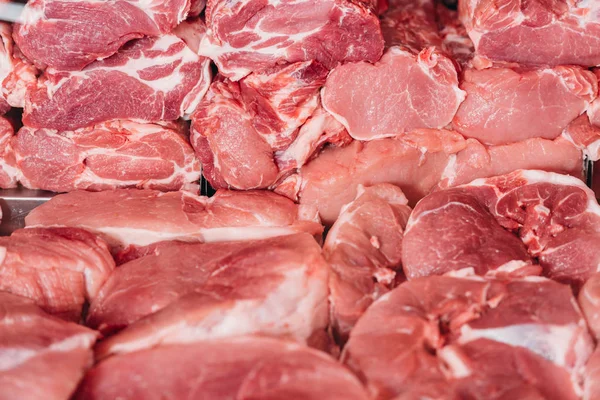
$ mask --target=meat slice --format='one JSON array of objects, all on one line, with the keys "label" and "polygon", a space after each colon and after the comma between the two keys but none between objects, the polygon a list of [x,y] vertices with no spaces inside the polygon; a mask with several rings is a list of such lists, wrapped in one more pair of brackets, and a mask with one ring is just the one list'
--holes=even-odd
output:
[{"label": "meat slice", "polygon": [[147,248],[141,257],[120,266],[103,287],[99,295],[90,307],[87,323],[105,334],[124,328],[121,332],[103,341],[97,349],[97,357],[103,357],[117,353],[130,352],[162,344],[185,343],[246,334],[257,334],[286,337],[318,347],[325,347],[327,343],[326,328],[328,324],[327,295],[327,283],[328,267],[321,255],[321,248],[310,235],[303,233],[257,241],[213,243],[164,242]]},{"label": "meat slice", "polygon": [[598,89],[596,76],[580,67],[568,66],[530,70],[522,70],[506,68],[491,68],[482,70],[466,69],[460,88],[466,92],[466,99],[460,106],[453,120],[453,127],[465,136],[475,138],[486,144],[504,144],[537,137],[551,139],[558,137],[572,120],[584,113],[596,96]]},{"label": "meat slice", "polygon": [[77,321],[81,319],[82,309],[85,303],[90,301],[95,297],[116,265],[105,242],[84,230],[76,228],[33,228],[17,230],[9,237],[0,237],[0,291],[12,293],[32,299],[45,311],[68,320]]},{"label": "meat slice", "polygon": [[[585,283],[580,292],[578,298],[579,304],[586,319],[590,330],[597,340],[600,336],[600,273],[596,273]],[[597,399],[600,394],[600,350],[597,348],[586,365],[584,377],[584,400],[592,400]]]},{"label": "meat slice", "polygon": [[233,80],[238,80],[254,71],[258,71],[279,64],[312,60],[316,60],[330,69],[343,62],[366,60],[373,63],[380,58],[383,50],[383,40],[374,4],[368,0],[333,0],[269,1],[247,0],[236,2],[221,0],[214,0],[207,3],[206,16],[208,35],[203,38],[200,48],[200,54],[210,58],[215,62],[223,75]]},{"label": "meat slice", "polygon": [[26,87],[30,84],[34,84],[36,80],[36,69],[29,62],[24,60],[20,55],[20,51],[15,48],[12,36],[12,28],[9,24],[0,22],[0,115],[7,111],[11,107],[24,107]]},{"label": "meat slice", "polygon": [[593,351],[593,342],[569,287],[546,279],[535,277],[510,281],[433,276],[406,282],[376,301],[366,312],[354,328],[341,359],[363,378],[376,399],[404,398],[491,399],[578,399],[581,369]]},{"label": "meat slice", "polygon": [[[404,271],[408,279],[435,274],[440,274],[463,268],[473,268],[476,274],[485,274],[491,271],[521,274],[534,272],[540,267],[549,278],[579,286],[598,270],[600,263],[600,208],[592,191],[580,180],[572,177],[539,171],[520,170],[506,175],[477,180],[465,185],[431,194],[420,201],[413,211],[407,225],[403,242],[402,257]],[[537,260],[539,267],[530,265]]]},{"label": "meat slice", "polygon": [[11,143],[14,133],[14,129],[9,120],[1,116],[0,117],[0,188],[6,189],[16,187],[17,183],[21,176],[21,173],[16,164],[14,151]]},{"label": "meat slice", "polygon": [[101,190],[124,187],[133,187],[166,191],[183,189],[198,190],[198,183],[201,173],[201,167],[188,140],[177,132],[159,125],[139,123],[125,120],[115,120],[75,131],[59,132],[54,130],[23,127],[12,142],[16,155],[17,164],[22,173],[21,183],[28,188],[65,192],[78,189]]},{"label": "meat slice", "polygon": [[204,175],[213,187],[244,189],[266,188],[274,184],[280,176],[274,153],[285,149],[295,140],[299,133],[298,128],[314,113],[318,106],[319,89],[325,81],[328,71],[319,62],[305,61],[249,75],[238,83],[227,80],[218,80],[212,84],[206,97],[200,104],[197,111],[193,116],[192,135],[192,143],[204,167]]},{"label": "meat slice", "polygon": [[584,380],[584,389],[583,400],[593,400],[597,399],[600,395],[600,349],[595,349],[597,350],[593,353],[585,367]]},{"label": "meat slice", "polygon": [[[269,338],[242,337],[181,345],[162,346],[130,354],[114,356],[102,362],[89,371],[75,399],[98,400],[119,398],[124,400],[141,398],[155,400],[167,398],[191,398],[200,396],[212,399],[250,399],[263,400],[280,399],[311,400],[322,399],[325,392],[330,400],[365,400],[369,398],[358,379],[345,368],[324,353],[299,345]],[[122,380],[124,375],[134,374],[138,379],[128,381]]]},{"label": "meat slice", "polygon": [[91,348],[96,340],[97,333],[85,327],[53,317],[45,313],[29,299],[0,291],[0,364],[2,368],[0,372],[0,400],[19,399],[37,399],[60,400],[68,399],[75,390],[86,369],[93,364],[93,353]]},{"label": "meat slice", "polygon": [[403,231],[411,211],[406,198],[400,189],[390,184],[381,184],[365,188],[360,186],[355,200],[344,207],[339,217],[328,233],[323,249],[323,255],[332,268],[329,280],[332,326],[335,337],[341,342],[345,342],[354,324],[372,302],[404,280],[401,265],[401,246]]},{"label": "meat slice", "polygon": [[96,60],[104,59],[114,54],[128,41],[146,36],[158,36],[169,32],[185,18],[190,8],[190,0],[147,1],[131,0],[114,0],[97,2],[92,0],[78,1],[76,8],[71,0],[34,0],[28,2],[21,16],[22,22],[17,25],[14,36],[17,43],[27,57],[35,62],[40,68],[51,67],[61,70],[79,70]]},{"label": "meat slice", "polygon": [[563,132],[562,136],[582,151],[586,158],[591,161],[596,161],[600,160],[600,126],[591,124],[587,115],[582,115],[570,123]]},{"label": "meat slice", "polygon": [[166,240],[201,241],[206,242],[259,239],[296,233],[304,231],[319,236],[323,227],[314,221],[303,219],[302,209],[286,198],[270,192],[252,191],[243,192],[219,191],[211,198],[199,196],[184,192],[171,192],[165,193],[153,190],[118,189],[109,191],[95,192],[76,191],[56,196],[46,203],[33,210],[26,218],[26,226],[75,226],[91,231],[105,238],[115,252],[134,246],[143,246]]},{"label": "meat slice", "polygon": [[572,144],[561,138],[555,140],[533,139],[508,145],[484,146],[474,139],[466,140],[457,133],[444,130],[419,130],[398,138],[388,138],[362,143],[357,141],[344,148],[327,148],[317,157],[302,168],[298,174],[288,178],[295,183],[284,182],[279,192],[291,198],[299,199],[300,204],[317,208],[322,221],[328,226],[336,220],[342,206],[356,198],[358,184],[369,185],[388,182],[400,187],[407,197],[410,204],[414,204],[436,187],[442,188],[459,185],[480,177],[487,177],[510,172],[518,168],[540,169],[571,174],[582,178],[582,154]]},{"label": "meat slice", "polygon": [[[207,89],[210,81],[210,61],[198,56],[180,39],[176,35],[168,34],[157,38],[146,38],[130,42],[112,57],[94,62],[81,71],[67,72],[48,69],[38,81],[37,86],[30,88],[24,110],[23,121],[25,125],[34,128],[54,129],[60,131],[69,131],[114,119],[135,119],[152,122],[166,120],[170,121],[192,113]],[[118,86],[120,90],[113,90]]]},{"label": "meat slice", "polygon": [[[597,2],[530,0],[532,1],[510,0],[500,2],[493,0],[465,0],[459,2],[460,16],[474,44],[479,57],[495,61],[515,62],[520,64],[551,65],[573,64],[587,66],[600,65],[600,25],[599,8]],[[549,40],[549,38],[562,38],[559,40]]]}]

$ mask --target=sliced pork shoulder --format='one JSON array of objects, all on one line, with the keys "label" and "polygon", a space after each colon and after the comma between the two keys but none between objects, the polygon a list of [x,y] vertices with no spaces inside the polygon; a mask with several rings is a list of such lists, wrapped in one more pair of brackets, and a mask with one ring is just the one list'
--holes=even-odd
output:
[{"label": "sliced pork shoulder", "polygon": [[197,190],[201,167],[188,140],[177,131],[157,125],[123,120],[115,120],[74,131],[59,132],[54,130],[23,127],[11,144],[15,150],[17,164],[22,174],[20,183],[29,188],[65,192],[78,189],[99,190],[128,187],[163,190],[163,191],[184,189]]},{"label": "sliced pork shoulder", "polygon": [[0,188],[13,188],[17,186],[17,183],[21,176],[21,173],[16,163],[15,156],[11,141],[13,139],[14,131],[13,127],[10,121],[0,115]]},{"label": "sliced pork shoulder", "polygon": [[9,24],[0,22],[0,114],[4,113],[11,107],[24,107],[26,89],[28,85],[35,84],[37,71],[29,61],[24,60],[19,51],[14,45],[12,37],[12,28]]},{"label": "sliced pork shoulder", "polygon": [[401,246],[403,231],[411,211],[406,198],[400,189],[390,184],[381,184],[370,187],[359,187],[357,197],[354,201],[343,207],[339,217],[328,233],[323,249],[323,253],[331,268],[329,283],[330,293],[331,323],[335,337],[341,342],[345,342],[352,328],[358,319],[371,304],[375,300],[404,280],[401,265]]},{"label": "sliced pork shoulder", "polygon": [[25,399],[65,400],[69,398],[77,387],[86,370],[93,364],[93,353],[91,348],[96,340],[97,333],[85,327],[53,317],[45,313],[30,300],[16,295],[0,292],[0,363],[2,367],[0,371],[0,400]]},{"label": "sliced pork shoulder", "polygon": [[326,328],[328,324],[327,287],[328,266],[322,257],[319,245],[310,235],[304,233],[257,241],[213,243],[164,242],[147,248],[143,256],[120,266],[103,287],[97,299],[91,304],[87,324],[106,334],[125,327],[121,332],[103,341],[97,349],[97,357],[103,357],[116,353],[131,352],[161,344],[184,343],[245,334],[257,334],[286,337],[321,348],[328,347]]},{"label": "sliced pork shoulder", "polygon": [[[99,363],[87,374],[75,399],[87,400],[138,399],[156,400],[170,398],[242,399],[271,400],[275,399],[320,400],[324,395],[331,400],[368,400],[369,396],[356,377],[349,371],[326,354],[300,345],[274,339],[253,337],[230,338],[205,342],[157,347],[130,354],[117,355]],[[137,379],[129,381],[122,379],[125,374],[133,374]]]},{"label": "sliced pork shoulder", "polygon": [[113,56],[94,62],[81,71],[65,72],[48,68],[35,86],[29,88],[26,100],[23,121],[26,126],[67,131],[85,127],[113,119],[134,119],[149,121],[175,120],[184,115],[191,114],[206,91],[210,82],[210,61],[196,55],[183,41],[172,33],[156,38],[144,38],[129,43]]},{"label": "sliced pork shoulder", "polygon": [[321,234],[323,227],[312,220],[305,219],[304,210],[285,197],[270,192],[254,191],[241,192],[219,191],[210,198],[199,196],[184,192],[162,192],[151,190],[119,189],[99,192],[76,191],[56,196],[46,203],[33,210],[26,218],[26,226],[73,226],[83,228],[101,236],[110,244],[114,252],[127,249],[131,246],[143,246],[166,240],[198,241],[207,242],[238,240],[251,240],[303,232],[308,232],[317,236]]},{"label": "sliced pork shoulder", "polygon": [[593,342],[569,286],[539,277],[508,281],[473,277],[465,278],[432,276],[406,282],[376,301],[358,321],[342,354],[342,360],[362,377],[376,399],[445,398],[452,399],[577,399],[582,368],[593,350]]},{"label": "sliced pork shoulder", "polygon": [[41,68],[52,67],[61,70],[78,70],[95,61],[109,57],[118,51],[120,47],[130,40],[140,38],[146,35],[153,36],[168,33],[185,18],[190,8],[190,0],[180,0],[154,1],[124,0],[98,1],[88,0],[75,2],[71,0],[34,0],[28,2],[22,15],[22,22],[17,25],[14,37],[24,54]]},{"label": "sliced pork shoulder", "polygon": [[9,237],[0,237],[0,291],[12,293],[32,299],[45,311],[68,320],[77,321],[81,320],[83,305],[94,298],[116,265],[105,242],[84,230],[76,228],[34,228],[17,230]]},{"label": "sliced pork shoulder", "polygon": [[375,1],[363,0],[354,1],[344,0],[299,0],[268,1],[248,0],[233,2],[222,0],[208,1],[206,12],[208,31],[200,46],[200,54],[210,58],[216,63],[221,74],[233,80],[239,80],[250,73],[280,64],[312,60],[317,60],[329,69],[343,62],[360,61],[376,62],[381,56],[384,44],[375,7]]},{"label": "sliced pork shoulder", "polygon": [[432,193],[419,202],[408,221],[403,241],[402,257],[404,271],[408,279],[435,274],[441,274],[463,268],[471,268],[478,274],[496,273],[521,274],[537,273],[541,269],[547,277],[579,286],[598,270],[600,263],[600,207],[592,191],[581,181],[573,177],[533,170],[519,170],[509,174],[475,181],[465,185]]}]

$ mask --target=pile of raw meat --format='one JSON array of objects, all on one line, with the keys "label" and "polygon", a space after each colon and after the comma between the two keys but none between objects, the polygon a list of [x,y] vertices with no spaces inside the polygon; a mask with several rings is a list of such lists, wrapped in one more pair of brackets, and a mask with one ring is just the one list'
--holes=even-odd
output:
[{"label": "pile of raw meat", "polygon": [[[213,400],[600,400],[600,225],[600,210],[589,166],[600,159],[600,0],[459,0],[457,5],[428,0],[207,0],[29,0],[18,24],[0,23],[0,137],[0,188],[24,187],[61,193],[26,216],[26,227],[0,239],[0,400],[93,400],[200,399]],[[199,190],[206,181],[215,191]]]}]

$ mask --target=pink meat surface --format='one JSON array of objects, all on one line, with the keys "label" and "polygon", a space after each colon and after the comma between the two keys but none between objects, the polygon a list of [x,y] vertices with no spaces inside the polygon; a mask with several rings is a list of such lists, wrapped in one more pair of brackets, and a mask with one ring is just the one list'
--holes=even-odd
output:
[{"label": "pink meat surface", "polygon": [[381,56],[384,44],[374,4],[361,0],[285,0],[281,1],[269,0],[246,0],[235,2],[224,0],[212,0],[207,3],[206,16],[208,33],[201,43],[200,54],[210,58],[215,62],[223,75],[233,80],[238,80],[252,72],[271,67],[278,64],[312,60],[317,60],[328,68],[332,68],[342,62],[363,61],[376,62]]},{"label": "pink meat surface", "polygon": [[53,317],[45,313],[30,300],[10,293],[0,292],[0,355],[0,364],[3,368],[0,372],[0,400],[29,399],[67,400],[75,390],[86,369],[93,364],[93,353],[91,348],[96,340],[97,333],[85,327]]},{"label": "pink meat surface", "polygon": [[[266,400],[283,399],[306,400],[321,400],[325,392],[328,400],[366,400],[370,398],[356,377],[345,368],[327,355],[300,345],[274,339],[251,337],[241,337],[182,345],[162,346],[134,353],[115,356],[103,361],[92,369],[86,376],[75,399],[86,400],[109,400],[117,397],[124,400],[146,399],[153,400],[168,398],[245,399]],[[125,381],[123,375],[135,375],[135,380]]]},{"label": "pink meat surface", "polygon": [[597,350],[593,353],[585,367],[584,380],[584,389],[583,400],[594,400],[600,397],[600,349],[595,349]]},{"label": "pink meat surface", "polygon": [[199,105],[197,111],[193,116],[192,135],[191,141],[204,167],[204,175],[213,187],[244,189],[266,188],[274,184],[282,174],[276,162],[276,152],[285,150],[298,138],[300,126],[317,110],[318,104],[319,88],[324,84],[328,71],[320,63],[308,61],[275,68],[247,76],[238,83],[227,80],[218,80],[212,84],[206,97]]},{"label": "pink meat surface", "polygon": [[36,69],[29,62],[24,60],[19,50],[15,48],[12,36],[12,28],[9,24],[0,22],[0,115],[7,111],[11,107],[24,107],[26,89],[29,84],[34,84],[36,80]]},{"label": "pink meat surface", "polygon": [[573,143],[578,148],[581,150],[588,160],[592,161],[596,161],[600,160],[600,126],[591,124],[588,115],[582,115],[570,123],[563,132],[562,135],[565,139]]},{"label": "pink meat surface", "polygon": [[246,334],[261,334],[271,336],[287,337],[317,347],[328,346],[326,330],[328,325],[327,286],[328,265],[321,256],[321,248],[310,235],[303,233],[258,241],[209,243],[163,242],[146,249],[141,257],[120,266],[103,287],[98,297],[91,305],[87,323],[105,334],[124,328],[121,332],[104,340],[97,348],[97,357],[103,357],[117,353],[130,352],[162,344],[185,343]]},{"label": "pink meat surface", "polygon": [[534,170],[519,170],[509,174],[485,179],[479,179],[465,185],[432,193],[420,201],[413,211],[407,225],[402,246],[403,269],[408,279],[431,275],[436,275],[464,268],[472,268],[476,274],[496,273],[521,274],[538,273],[540,269],[547,277],[580,287],[600,266],[600,208],[592,191],[581,181],[573,177]]},{"label": "pink meat surface", "polygon": [[475,138],[486,144],[502,144],[515,142],[537,137],[551,139],[558,137],[572,120],[584,113],[597,94],[598,88],[596,76],[580,67],[568,66],[559,67],[520,71],[508,68],[490,68],[482,70],[470,69],[465,70],[460,86],[466,93],[466,99],[461,105],[453,120],[453,127],[465,136]]},{"label": "pink meat surface", "polygon": [[376,301],[358,321],[342,354],[342,360],[364,380],[375,399],[398,398],[402,399],[429,398],[452,399],[577,399],[582,368],[593,350],[593,342],[569,287],[543,278],[535,277],[509,281],[471,277],[465,278],[431,276],[406,282]]},{"label": "pink meat surface", "polygon": [[22,172],[21,183],[28,188],[65,192],[78,189],[99,190],[127,187],[133,187],[166,191],[184,189],[197,190],[201,167],[188,140],[177,132],[159,125],[147,124],[128,121],[115,120],[75,131],[59,132],[48,129],[22,128],[12,142],[18,166]]},{"label": "pink meat surface", "polygon": [[0,115],[0,188],[6,189],[7,188],[13,188],[17,186],[17,183],[21,176],[21,173],[17,166],[14,152],[11,141],[13,139],[14,131],[10,121]]},{"label": "pink meat surface", "polygon": [[345,342],[352,328],[358,319],[375,300],[404,280],[401,265],[401,247],[403,232],[411,211],[406,198],[400,189],[390,184],[379,184],[368,188],[359,187],[356,199],[344,207],[339,217],[328,233],[323,249],[323,253],[331,268],[329,283],[330,294],[331,322],[335,338],[341,342]]},{"label": "pink meat surface", "polygon": [[54,129],[60,131],[73,130],[113,119],[133,119],[149,121],[175,120],[184,115],[191,114],[206,91],[210,82],[210,61],[198,56],[180,39],[176,35],[168,34],[157,38],[147,38],[134,41],[128,44],[117,53],[109,58],[94,62],[81,71],[66,72],[48,69],[38,81],[37,86],[31,87],[27,95],[23,119],[25,125],[34,128]]},{"label": "pink meat surface", "polygon": [[420,130],[400,137],[376,140],[364,143],[356,141],[344,148],[327,148],[317,157],[304,166],[299,173],[288,178],[295,184],[284,183],[279,192],[291,198],[299,199],[300,204],[317,208],[323,222],[329,226],[336,220],[342,206],[352,201],[356,196],[358,185],[373,185],[379,183],[391,183],[401,188],[412,205],[437,187],[443,188],[470,182],[474,179],[508,173],[518,168],[537,169],[566,173],[582,178],[582,154],[571,143],[561,138],[555,140],[533,139],[508,145],[484,146],[474,139],[466,140],[457,133],[444,130]]},{"label": "pink meat surface", "polygon": [[439,46],[442,44],[438,28],[436,6],[433,0],[397,0],[391,2],[389,9],[381,17],[381,28],[385,41],[386,47],[399,46],[409,49],[416,53],[429,46]]},{"label": "pink meat surface", "polygon": [[578,296],[579,304],[586,318],[590,330],[596,338],[600,338],[600,273],[596,273],[589,278],[583,286]]},{"label": "pink meat surface", "polygon": [[7,292],[33,299],[41,308],[50,313],[69,320],[80,321],[84,302],[92,301],[116,265],[105,242],[84,230],[76,228],[34,228],[17,230],[9,237],[0,237],[0,291]]},{"label": "pink meat surface", "polygon": [[526,1],[518,0],[460,0],[459,5],[460,16],[474,44],[479,57],[495,61],[515,62],[520,64],[551,65],[573,64],[587,66],[595,66],[600,64],[600,9],[596,1],[537,0]]},{"label": "pink meat surface", "polygon": [[21,16],[22,20],[15,30],[15,39],[25,55],[36,63],[40,68],[51,67],[61,70],[79,70],[98,59],[103,59],[114,54],[128,41],[146,36],[155,36],[168,33],[184,19],[190,8],[190,0],[145,1],[133,0],[119,0],[99,1],[87,0],[74,2],[70,0],[33,0],[28,2]]},{"label": "pink meat surface", "polygon": [[317,236],[321,234],[323,228],[320,224],[302,217],[302,209],[287,198],[267,191],[255,191],[237,192],[222,190],[209,198],[179,191],[165,193],[153,190],[117,189],[99,192],[76,191],[56,196],[46,203],[33,210],[26,218],[26,226],[71,226],[83,228],[101,236],[110,244],[115,252],[126,249],[131,246],[144,246],[166,240],[196,241],[207,242],[238,240],[252,240],[303,232],[307,232]]}]

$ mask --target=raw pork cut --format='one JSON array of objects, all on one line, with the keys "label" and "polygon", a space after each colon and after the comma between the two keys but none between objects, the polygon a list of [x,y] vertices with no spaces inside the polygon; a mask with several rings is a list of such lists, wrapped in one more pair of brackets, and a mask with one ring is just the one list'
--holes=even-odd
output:
[{"label": "raw pork cut", "polygon": [[600,64],[600,7],[596,1],[534,0],[527,1],[519,0],[460,0],[459,5],[460,16],[475,46],[479,57],[495,61],[504,61],[524,64],[547,65],[575,64],[585,66],[595,66]]},{"label": "raw pork cut", "polygon": [[[367,400],[369,397],[356,377],[341,365],[324,353],[299,345],[269,338],[242,337],[183,345],[162,346],[130,354],[115,356],[103,361],[88,372],[75,399],[84,400],[109,400],[117,398],[124,400],[162,400],[166,398],[189,399],[193,398],[216,399],[239,399],[268,400],[282,399],[305,400],[322,400],[325,393],[328,400]],[[135,375],[135,380],[124,380],[123,376]]]},{"label": "raw pork cut", "polygon": [[397,395],[402,399],[432,398],[441,399],[473,399],[488,400],[539,399],[556,400],[577,399],[581,369],[593,350],[593,342],[569,287],[543,278],[535,277],[509,281],[434,276],[406,282],[382,297],[371,306],[357,323],[342,354],[342,360],[364,379],[376,399],[389,399]]},{"label": "raw pork cut", "polygon": [[13,148],[11,144],[11,139],[13,138],[14,130],[9,120],[1,116],[0,117],[0,188],[6,189],[7,188],[12,188],[16,187],[21,174],[20,170],[17,167]]},{"label": "raw pork cut", "polygon": [[36,69],[28,62],[23,59],[18,51],[14,46],[12,36],[12,30],[9,24],[0,22],[0,115],[7,111],[11,107],[24,107],[25,99],[25,94],[27,85],[34,83],[36,79]]},{"label": "raw pork cut", "polygon": [[[402,246],[403,269],[408,279],[435,274],[440,274],[463,268],[473,268],[475,273],[483,275],[490,271],[519,274],[536,273],[539,268],[550,278],[577,286],[586,281],[600,267],[600,208],[592,191],[581,181],[573,177],[533,170],[519,170],[506,175],[477,180],[462,186],[432,193],[420,201],[413,211],[407,225]],[[540,265],[532,265],[534,257]]]},{"label": "raw pork cut", "polygon": [[59,132],[49,129],[21,128],[13,142],[18,167],[22,173],[21,183],[28,188],[64,192],[78,189],[101,190],[123,187],[134,187],[147,189],[170,190],[188,189],[197,191],[201,168],[192,148],[187,139],[175,131],[158,125],[138,123],[131,121],[115,120],[75,131]]},{"label": "raw pork cut", "polygon": [[[596,273],[585,283],[580,292],[578,298],[579,304],[586,318],[590,330],[597,340],[600,338],[600,273]],[[600,394],[600,349],[597,348],[587,364],[585,369],[584,392],[584,400],[595,400],[599,398]]]},{"label": "raw pork cut", "polygon": [[330,292],[331,323],[334,335],[340,342],[345,342],[352,327],[372,302],[404,280],[401,265],[401,246],[403,231],[411,211],[406,198],[400,189],[390,184],[381,184],[365,188],[360,186],[355,200],[344,207],[339,217],[328,233],[323,249],[324,256],[331,268],[329,283]]},{"label": "raw pork cut", "polygon": [[460,86],[466,93],[466,99],[460,106],[452,122],[454,129],[466,136],[475,138],[486,144],[504,144],[537,137],[551,139],[558,137],[572,120],[584,113],[597,94],[598,89],[597,80],[594,74],[579,67],[569,66],[520,71],[508,68],[490,68],[482,70],[466,69]]},{"label": "raw pork cut", "polygon": [[64,400],[70,398],[85,372],[93,363],[93,353],[91,348],[96,340],[97,333],[88,328],[53,317],[45,313],[29,299],[7,293],[0,292],[0,371],[0,400],[31,399]]},{"label": "raw pork cut", "polygon": [[338,216],[341,207],[354,199],[359,184],[368,185],[387,182],[399,186],[407,197],[410,204],[414,204],[436,187],[446,187],[467,183],[478,177],[487,177],[510,172],[518,168],[539,169],[572,174],[582,178],[582,153],[561,137],[555,140],[533,139],[509,145],[487,147],[472,139],[466,140],[458,133],[442,130],[419,130],[401,137],[376,140],[364,143],[356,141],[344,148],[327,148],[317,157],[302,168],[299,174],[290,176],[276,191],[299,201],[301,205],[316,207],[323,222],[328,225],[332,224]]},{"label": "raw pork cut", "polygon": [[125,329],[102,342],[97,349],[97,357],[103,357],[116,353],[131,352],[161,344],[184,343],[245,334],[258,334],[286,337],[324,349],[328,344],[326,330],[328,324],[327,285],[328,266],[321,255],[321,248],[310,235],[303,233],[258,241],[213,243],[162,242],[144,250],[145,255],[119,267],[103,287],[99,295],[90,307],[87,323],[107,335],[121,328]]},{"label": "raw pork cut", "polygon": [[105,242],[84,230],[76,228],[33,228],[17,230],[9,237],[0,237],[0,291],[12,293],[33,299],[43,310],[63,318],[77,322],[81,319],[82,309],[86,301],[92,301],[116,265]]},{"label": "raw pork cut", "polygon": [[162,192],[151,190],[119,189],[109,191],[95,192],[77,191],[56,196],[46,203],[33,210],[26,218],[26,226],[73,226],[86,229],[105,238],[115,252],[131,246],[143,246],[166,240],[201,241],[206,242],[261,239],[304,231],[319,236],[323,226],[303,216],[304,207],[299,207],[288,199],[267,191],[249,191],[245,192],[219,191],[210,198],[199,196],[184,192]]},{"label": "raw pork cut", "polygon": [[442,39],[442,47],[447,54],[449,54],[462,68],[469,67],[474,56],[474,46],[459,18],[458,12],[447,8],[444,4],[437,3],[437,19],[440,29],[439,34]]},{"label": "raw pork cut", "polygon": [[26,126],[67,131],[89,126],[112,119],[136,119],[148,121],[174,120],[184,115],[191,114],[208,88],[210,81],[210,61],[197,55],[180,39],[176,35],[169,34],[156,38],[139,39],[128,44],[117,53],[109,58],[94,62],[81,71],[67,72],[48,69],[35,86],[30,88],[26,100],[23,121]]},{"label": "raw pork cut", "polygon": [[391,2],[388,11],[381,16],[381,27],[385,42],[387,47],[398,45],[409,49],[416,53],[429,46],[441,46],[442,42],[437,23],[436,7],[433,0],[396,0]]},{"label": "raw pork cut", "polygon": [[600,126],[591,124],[587,115],[582,115],[569,124],[562,134],[563,137],[574,144],[578,148],[581,150],[588,160],[592,161],[596,161],[600,160]]},{"label": "raw pork cut", "polygon": [[288,0],[274,1],[245,0],[236,2],[224,0],[214,0],[207,3],[206,16],[208,31],[200,46],[200,54],[210,58],[217,64],[220,73],[233,80],[239,80],[250,73],[287,62],[292,63],[300,61],[316,60],[331,69],[341,62],[362,61],[376,62],[381,56],[384,44],[373,0]]},{"label": "raw pork cut", "polygon": [[294,141],[299,133],[298,128],[317,110],[319,89],[325,81],[328,71],[320,63],[308,61],[270,69],[266,71],[249,75],[238,83],[227,80],[217,80],[211,86],[206,97],[199,105],[193,117],[192,134],[191,141],[203,165],[204,175],[214,188],[252,189],[269,187],[279,178],[280,172],[275,159],[275,152],[286,148]]},{"label": "raw pork cut", "polygon": [[190,8],[190,0],[145,1],[133,0],[113,0],[105,1],[83,0],[33,0],[28,2],[21,16],[22,20],[16,27],[14,36],[17,43],[27,57],[32,60],[41,68],[48,66],[61,70],[79,70],[96,60],[107,58],[117,52],[120,47],[130,40],[140,38],[146,35],[153,36],[168,33],[185,18]]},{"label": "raw pork cut", "polygon": [[585,367],[584,380],[584,389],[583,400],[597,400],[600,396],[600,349],[595,349],[597,350],[593,353]]}]

